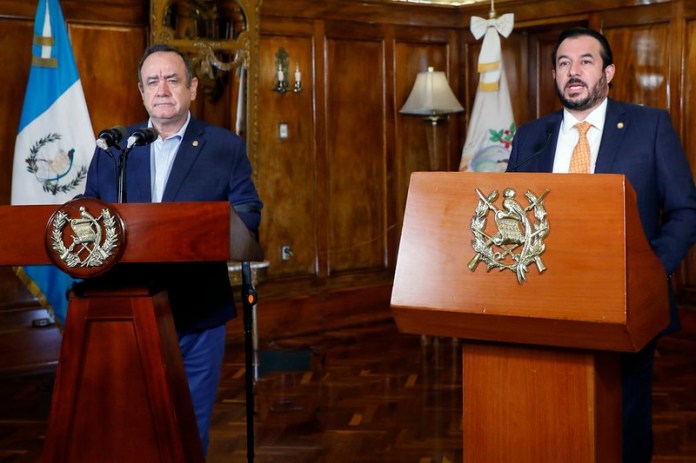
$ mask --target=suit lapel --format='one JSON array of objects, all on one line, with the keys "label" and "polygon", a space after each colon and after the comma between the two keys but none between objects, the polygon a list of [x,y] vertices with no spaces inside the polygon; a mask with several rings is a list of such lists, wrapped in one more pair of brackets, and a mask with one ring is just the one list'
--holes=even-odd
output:
[{"label": "suit lapel", "polygon": [[619,154],[626,132],[626,127],[629,121],[625,120],[627,116],[622,106],[616,101],[609,99],[608,103],[603,132],[598,155],[595,167],[595,173],[608,173],[614,162],[615,157]]},{"label": "suit lapel", "polygon": [[174,201],[184,181],[194,164],[205,142],[203,135],[203,126],[195,119],[191,118],[183,139],[180,145],[163,194],[162,201]]}]

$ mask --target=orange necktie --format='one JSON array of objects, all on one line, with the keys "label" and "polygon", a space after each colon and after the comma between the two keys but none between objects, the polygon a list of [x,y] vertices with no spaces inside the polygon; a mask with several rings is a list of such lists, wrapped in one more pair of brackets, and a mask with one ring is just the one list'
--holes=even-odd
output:
[{"label": "orange necktie", "polygon": [[569,173],[590,173],[590,162],[591,156],[589,143],[587,137],[587,133],[592,125],[588,122],[580,122],[575,125],[579,133],[579,139],[573,151],[570,163]]}]

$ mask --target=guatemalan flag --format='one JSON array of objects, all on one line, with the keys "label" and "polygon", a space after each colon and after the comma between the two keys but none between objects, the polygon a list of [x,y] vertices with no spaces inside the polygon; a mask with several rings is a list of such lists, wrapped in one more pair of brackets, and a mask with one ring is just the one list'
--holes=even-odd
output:
[{"label": "guatemalan flag", "polygon": [[514,28],[514,15],[510,13],[497,18],[492,10],[491,18],[487,19],[471,17],[471,31],[476,39],[484,38],[478,60],[479,84],[475,98],[459,169],[461,171],[488,172],[504,172],[507,167],[512,143],[516,130],[508,85],[503,64],[500,36],[508,37]]},{"label": "guatemalan flag", "polygon": [[[61,204],[84,192],[87,169],[95,147],[95,140],[80,80],[58,0],[39,0],[35,19],[32,52],[32,62],[15,146],[12,183],[11,204],[16,205]],[[54,314],[60,321],[64,323],[67,307],[66,291],[73,279],[52,265],[17,268],[16,273],[39,300],[41,304]]]}]

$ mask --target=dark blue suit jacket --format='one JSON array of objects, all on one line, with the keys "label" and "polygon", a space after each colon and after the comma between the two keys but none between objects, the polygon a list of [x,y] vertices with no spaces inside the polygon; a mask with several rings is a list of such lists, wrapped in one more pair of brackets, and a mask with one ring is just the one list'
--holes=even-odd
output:
[{"label": "dark blue suit jacket", "polygon": [[[241,139],[229,131],[191,118],[179,148],[166,185],[162,201],[167,202],[198,201],[228,201],[233,205],[248,228],[256,233],[260,222],[260,212],[262,205],[251,178],[252,169],[247,157],[245,145]],[[181,332],[195,332],[219,326],[236,315],[233,298],[227,271],[227,264],[223,262],[210,263],[172,264],[153,267],[137,265],[117,267],[117,271],[127,274],[129,278],[147,282],[157,289],[167,289],[177,330]],[[126,165],[126,202],[137,203],[151,203],[150,146],[135,146],[128,155]],[[116,161],[106,152],[97,147],[88,171],[85,196],[98,198],[107,202],[117,202],[117,172]],[[128,135],[146,124],[140,124],[128,128]],[[162,230],[162,233],[177,233],[177,230]]]},{"label": "dark blue suit jacket", "polygon": [[[673,274],[696,240],[696,190],[688,162],[667,111],[620,102],[609,99],[604,127],[594,173],[617,173],[625,175],[637,194],[638,209],[645,235],[668,275]],[[508,165],[508,172],[551,172],[563,114],[559,111],[521,126],[514,137],[511,154]],[[674,298],[670,288],[671,323],[666,332],[673,332],[679,325]]]}]

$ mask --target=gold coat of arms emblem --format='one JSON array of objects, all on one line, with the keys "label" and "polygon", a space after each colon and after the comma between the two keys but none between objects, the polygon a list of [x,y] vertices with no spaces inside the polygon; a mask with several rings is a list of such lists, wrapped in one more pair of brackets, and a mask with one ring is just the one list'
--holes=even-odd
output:
[{"label": "gold coat of arms emblem", "polygon": [[118,260],[123,251],[125,243],[125,232],[122,220],[118,213],[108,204],[92,198],[81,198],[67,202],[53,214],[47,227],[46,244],[49,255],[55,264],[65,272],[75,277],[81,278],[99,275],[111,268]]},{"label": "gold coat of arms emblem", "polygon": [[[549,232],[548,215],[543,202],[548,190],[538,196],[529,190],[524,195],[528,204],[523,206],[517,199],[517,191],[512,188],[504,188],[501,207],[495,206],[499,196],[497,189],[486,195],[478,189],[475,190],[479,198],[471,223],[471,229],[473,236],[472,247],[475,252],[467,267],[474,272],[480,262],[485,263],[488,271],[496,268],[501,271],[509,270],[515,273],[519,284],[525,283],[529,265],[536,265],[539,274],[547,269],[541,257],[545,249],[545,238]],[[496,231],[488,222],[488,216],[492,213]]]}]

